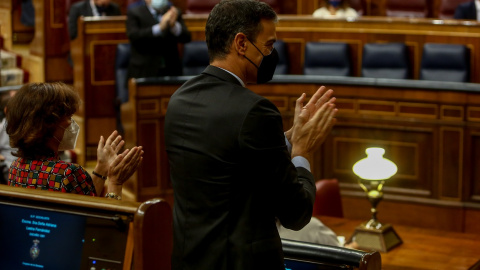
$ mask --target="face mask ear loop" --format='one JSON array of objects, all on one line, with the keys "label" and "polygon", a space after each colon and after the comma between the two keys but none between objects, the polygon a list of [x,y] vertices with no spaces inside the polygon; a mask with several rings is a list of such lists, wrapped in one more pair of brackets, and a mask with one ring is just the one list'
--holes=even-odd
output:
[{"label": "face mask ear loop", "polygon": [[[259,51],[263,58],[264,57],[266,56],[260,51],[256,45],[247,38],[247,39],[257,50],[258,51]],[[257,65],[247,57],[244,54],[244,57],[258,69],[259,69],[259,66]]]},{"label": "face mask ear loop", "polygon": [[252,61],[248,58],[249,57],[243,56],[251,63],[258,69],[259,69],[259,66],[258,66]]}]

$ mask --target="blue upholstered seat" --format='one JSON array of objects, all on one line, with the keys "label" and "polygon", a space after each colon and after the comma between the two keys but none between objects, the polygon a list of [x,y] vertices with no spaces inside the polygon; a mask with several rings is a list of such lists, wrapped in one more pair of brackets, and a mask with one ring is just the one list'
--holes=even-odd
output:
[{"label": "blue upholstered seat", "polygon": [[115,71],[116,85],[115,85],[117,97],[122,104],[128,101],[128,68],[129,64],[130,52],[131,47],[129,43],[121,43],[117,45],[115,63]]},{"label": "blue upholstered seat", "polygon": [[190,76],[198,75],[209,65],[209,61],[208,50],[207,45],[205,41],[192,41],[184,45],[183,62],[183,75]]},{"label": "blue upholstered seat", "polygon": [[425,43],[423,50],[422,61],[420,71],[420,79],[425,80],[443,81],[462,82],[470,82],[470,57],[468,48],[464,45],[458,44],[443,44]]},{"label": "blue upholstered seat", "polygon": [[317,75],[340,76],[351,76],[351,69],[349,47],[347,43],[335,43],[313,42],[307,42],[305,48],[304,73],[306,75]]},{"label": "blue upholstered seat", "polygon": [[279,61],[278,63],[275,71],[275,75],[281,75],[288,74],[289,65],[288,58],[288,54],[285,42],[281,40],[277,40],[274,44],[279,56]]},{"label": "blue upholstered seat", "polygon": [[406,45],[402,43],[366,43],[363,48],[362,69],[361,73],[363,77],[396,79],[407,79],[409,75],[408,53]]}]

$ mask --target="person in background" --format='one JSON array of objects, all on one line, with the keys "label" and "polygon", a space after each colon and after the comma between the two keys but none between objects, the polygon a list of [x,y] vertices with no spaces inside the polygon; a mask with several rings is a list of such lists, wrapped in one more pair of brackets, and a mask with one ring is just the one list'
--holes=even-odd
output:
[{"label": "person in background", "polygon": [[145,3],[135,6],[127,11],[127,20],[126,22],[127,34],[131,44],[131,52],[128,71],[128,77],[132,78],[182,75],[182,63],[180,59],[178,48],[178,43],[186,43],[191,41],[191,34],[188,30],[182,18],[180,10],[172,5],[172,3],[166,0],[145,0]]},{"label": "person in background", "polygon": [[454,19],[475,20],[479,20],[480,16],[477,15],[480,11],[480,0],[473,0],[468,2],[459,4],[455,10],[454,17]]},{"label": "person in background", "polygon": [[348,3],[348,0],[322,0],[322,7],[314,11],[313,17],[317,18],[328,19],[338,19],[353,18],[357,18],[358,14],[355,9],[351,8]]},{"label": "person in background", "polygon": [[79,17],[96,16],[117,16],[122,15],[119,6],[115,3],[111,2],[111,0],[86,0],[84,1],[78,2],[72,5],[69,12],[68,21],[68,28],[69,32],[70,40],[76,39],[78,30],[77,27],[78,19]]},{"label": "person in background", "polygon": [[185,83],[171,96],[165,118],[164,138],[170,166],[170,175],[174,192],[174,204],[173,217],[174,241],[172,259],[172,269],[221,270],[285,269],[281,241],[275,223],[277,217],[283,226],[290,229],[299,230],[310,222],[316,192],[315,181],[310,169],[314,154],[325,140],[336,121],[334,117],[337,111],[333,91],[322,87],[307,101],[306,93],[296,100],[293,127],[284,133],[282,117],[277,107],[270,101],[246,88],[246,84],[262,84],[271,80],[278,62],[278,53],[275,48],[277,15],[268,4],[255,0],[223,0],[213,8],[207,20],[205,32],[210,64],[202,73]]},{"label": "person in background", "polygon": [[80,165],[59,160],[59,151],[74,149],[79,132],[79,127],[71,116],[77,111],[81,101],[79,95],[72,87],[62,83],[31,83],[23,86],[8,102],[6,116],[7,124],[6,131],[10,138],[10,146],[18,150],[14,153],[18,158],[10,165],[8,184],[12,186],[80,194],[95,196],[100,195],[106,185],[106,197],[121,199],[122,185],[136,171],[142,160],[143,151],[141,147],[134,147],[130,150],[126,149],[123,153],[116,155],[125,143],[115,130],[106,140],[101,135],[97,151],[97,163],[91,177]]},{"label": "person in background", "polygon": [[23,25],[30,27],[34,27],[35,25],[35,12],[32,0],[22,0],[21,7],[21,15],[20,20]]}]

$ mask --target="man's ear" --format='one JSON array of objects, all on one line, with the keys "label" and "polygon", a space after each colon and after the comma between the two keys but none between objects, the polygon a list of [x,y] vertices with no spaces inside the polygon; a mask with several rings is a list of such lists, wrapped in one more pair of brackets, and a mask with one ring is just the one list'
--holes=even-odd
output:
[{"label": "man's ear", "polygon": [[237,33],[235,37],[233,42],[234,48],[237,52],[237,53],[244,56],[247,48],[247,40],[248,40],[245,34],[241,33]]}]

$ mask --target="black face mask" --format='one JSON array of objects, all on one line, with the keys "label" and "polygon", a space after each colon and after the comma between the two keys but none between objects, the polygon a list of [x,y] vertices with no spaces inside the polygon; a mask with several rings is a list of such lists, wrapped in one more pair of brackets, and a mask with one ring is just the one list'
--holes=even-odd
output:
[{"label": "black face mask", "polygon": [[258,66],[248,58],[245,55],[244,57],[249,61],[256,67],[257,67],[257,84],[262,84],[267,82],[271,80],[272,79],[277,65],[279,61],[279,58],[278,53],[274,47],[272,51],[269,55],[264,55],[257,47],[256,45],[252,43],[253,46],[261,53],[263,57],[262,61],[259,66]]}]

